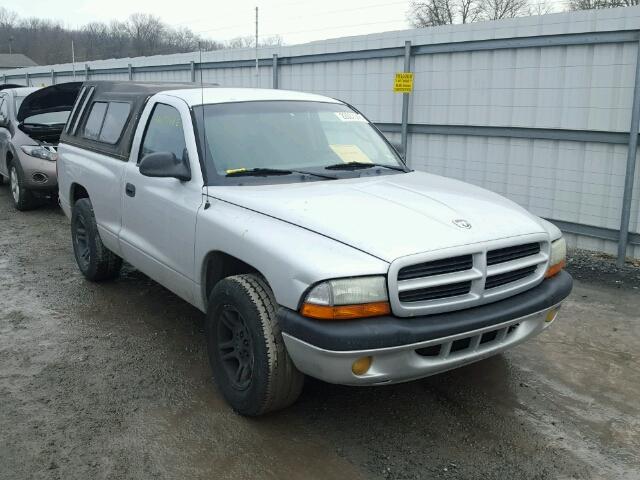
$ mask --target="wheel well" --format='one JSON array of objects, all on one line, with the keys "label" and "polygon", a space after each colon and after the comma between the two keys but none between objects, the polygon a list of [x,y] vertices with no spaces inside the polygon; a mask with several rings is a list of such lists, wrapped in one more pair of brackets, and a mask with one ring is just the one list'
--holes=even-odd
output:
[{"label": "wheel well", "polygon": [[72,206],[76,201],[82,198],[89,198],[87,190],[81,185],[75,183],[71,185],[70,200]]},{"label": "wheel well", "polygon": [[205,301],[207,301],[210,293],[217,283],[221,280],[227,277],[240,274],[252,273],[261,274],[257,269],[243,261],[231,255],[218,251],[208,253],[205,261],[203,274]]},{"label": "wheel well", "polygon": [[10,152],[12,151],[8,151],[6,155],[6,165],[7,173],[9,170],[9,165],[12,159],[13,159],[13,154]]}]

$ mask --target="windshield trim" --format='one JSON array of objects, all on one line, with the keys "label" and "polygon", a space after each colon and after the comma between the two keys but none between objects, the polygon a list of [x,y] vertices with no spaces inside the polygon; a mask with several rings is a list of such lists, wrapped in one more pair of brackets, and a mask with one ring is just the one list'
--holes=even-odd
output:
[{"label": "windshield trim", "polygon": [[313,181],[326,181],[330,179],[320,177],[328,171],[322,166],[305,168],[310,174],[314,174],[317,169],[317,176],[303,175],[294,171],[288,175],[258,176],[222,176],[214,169],[207,168],[208,160],[212,157],[206,137],[206,131],[202,124],[204,117],[204,107],[210,106],[255,103],[312,103],[343,106],[361,115],[388,147],[398,162],[398,170],[381,167],[375,167],[368,169],[341,170],[331,171],[331,175],[335,175],[336,179],[350,179],[368,176],[393,175],[407,173],[412,171],[393,145],[377,127],[377,126],[358,110],[346,102],[339,101],[272,99],[268,100],[245,100],[230,102],[222,102],[191,105],[191,113],[200,164],[205,182],[205,186],[234,186],[268,184],[298,183]]}]

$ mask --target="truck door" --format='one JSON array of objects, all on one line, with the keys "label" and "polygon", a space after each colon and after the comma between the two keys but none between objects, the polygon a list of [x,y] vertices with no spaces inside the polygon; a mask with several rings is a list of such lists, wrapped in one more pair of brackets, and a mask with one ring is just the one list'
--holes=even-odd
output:
[{"label": "truck door", "polygon": [[[120,236],[120,243],[124,258],[149,276],[188,301],[192,301],[194,288],[194,257],[195,235],[197,213],[203,202],[203,181],[199,164],[196,143],[189,108],[183,100],[168,96],[158,96],[144,110],[134,140],[130,159],[126,167],[123,192],[122,225]],[[189,163],[191,174],[191,180],[183,181],[174,178],[145,177],[139,170],[139,163],[146,155],[158,152],[169,152]]]}]

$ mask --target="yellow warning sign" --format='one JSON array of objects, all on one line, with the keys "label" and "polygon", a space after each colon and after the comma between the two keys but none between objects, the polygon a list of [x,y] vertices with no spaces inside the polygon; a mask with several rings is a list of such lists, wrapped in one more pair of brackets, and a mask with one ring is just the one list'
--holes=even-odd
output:
[{"label": "yellow warning sign", "polygon": [[413,73],[409,72],[396,72],[395,77],[393,91],[396,93],[411,93],[413,90]]}]

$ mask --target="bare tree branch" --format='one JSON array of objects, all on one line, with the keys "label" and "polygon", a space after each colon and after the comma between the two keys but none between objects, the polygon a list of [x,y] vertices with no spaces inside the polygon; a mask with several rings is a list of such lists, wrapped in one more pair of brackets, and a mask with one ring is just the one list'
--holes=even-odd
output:
[{"label": "bare tree branch", "polygon": [[528,0],[481,0],[480,7],[480,16],[485,20],[495,20],[507,18],[512,18],[527,15],[528,11]]}]

